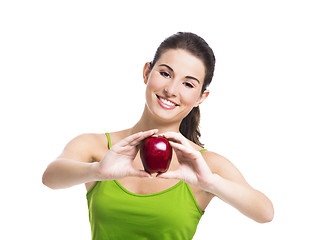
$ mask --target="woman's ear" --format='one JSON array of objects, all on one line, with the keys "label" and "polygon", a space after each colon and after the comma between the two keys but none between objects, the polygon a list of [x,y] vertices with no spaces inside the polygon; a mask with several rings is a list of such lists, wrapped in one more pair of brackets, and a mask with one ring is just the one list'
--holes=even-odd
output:
[{"label": "woman's ear", "polygon": [[150,62],[146,62],[148,63],[145,63],[143,70],[143,75],[144,83],[147,84],[149,78],[150,70]]},{"label": "woman's ear", "polygon": [[198,107],[208,96],[210,92],[209,90],[205,90],[201,95],[196,103],[194,107]]}]

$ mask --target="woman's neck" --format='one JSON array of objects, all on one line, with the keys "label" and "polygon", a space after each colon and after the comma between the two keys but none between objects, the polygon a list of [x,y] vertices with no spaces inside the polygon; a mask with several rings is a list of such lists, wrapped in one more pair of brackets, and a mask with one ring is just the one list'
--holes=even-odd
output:
[{"label": "woman's neck", "polygon": [[130,133],[133,134],[142,131],[146,131],[152,129],[157,129],[159,130],[158,134],[160,134],[166,132],[179,132],[179,130],[180,122],[163,122],[156,119],[152,116],[151,116],[150,112],[146,109],[148,107],[145,107],[144,111],[139,121],[130,129]]}]

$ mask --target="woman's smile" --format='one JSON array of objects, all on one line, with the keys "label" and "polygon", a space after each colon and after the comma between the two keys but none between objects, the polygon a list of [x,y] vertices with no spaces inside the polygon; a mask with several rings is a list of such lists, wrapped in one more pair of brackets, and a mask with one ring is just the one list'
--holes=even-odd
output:
[{"label": "woman's smile", "polygon": [[160,105],[162,107],[169,110],[172,109],[176,108],[178,105],[179,107],[179,105],[172,101],[168,99],[158,95],[156,95],[158,102]]}]

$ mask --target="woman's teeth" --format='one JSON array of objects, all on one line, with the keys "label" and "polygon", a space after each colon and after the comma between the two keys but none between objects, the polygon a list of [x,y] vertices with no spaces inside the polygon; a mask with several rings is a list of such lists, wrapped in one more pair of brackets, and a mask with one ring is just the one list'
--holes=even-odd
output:
[{"label": "woman's teeth", "polygon": [[159,96],[160,101],[169,106],[176,106],[176,104],[172,103],[172,102],[167,100],[160,97]]}]

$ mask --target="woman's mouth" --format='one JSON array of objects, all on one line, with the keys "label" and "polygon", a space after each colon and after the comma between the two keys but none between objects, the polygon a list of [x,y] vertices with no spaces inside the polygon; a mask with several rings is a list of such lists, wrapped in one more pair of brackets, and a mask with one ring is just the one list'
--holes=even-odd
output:
[{"label": "woman's mouth", "polygon": [[168,99],[161,97],[157,95],[156,94],[159,103],[163,108],[168,109],[172,109],[176,107],[177,106],[179,105],[174,102]]}]

